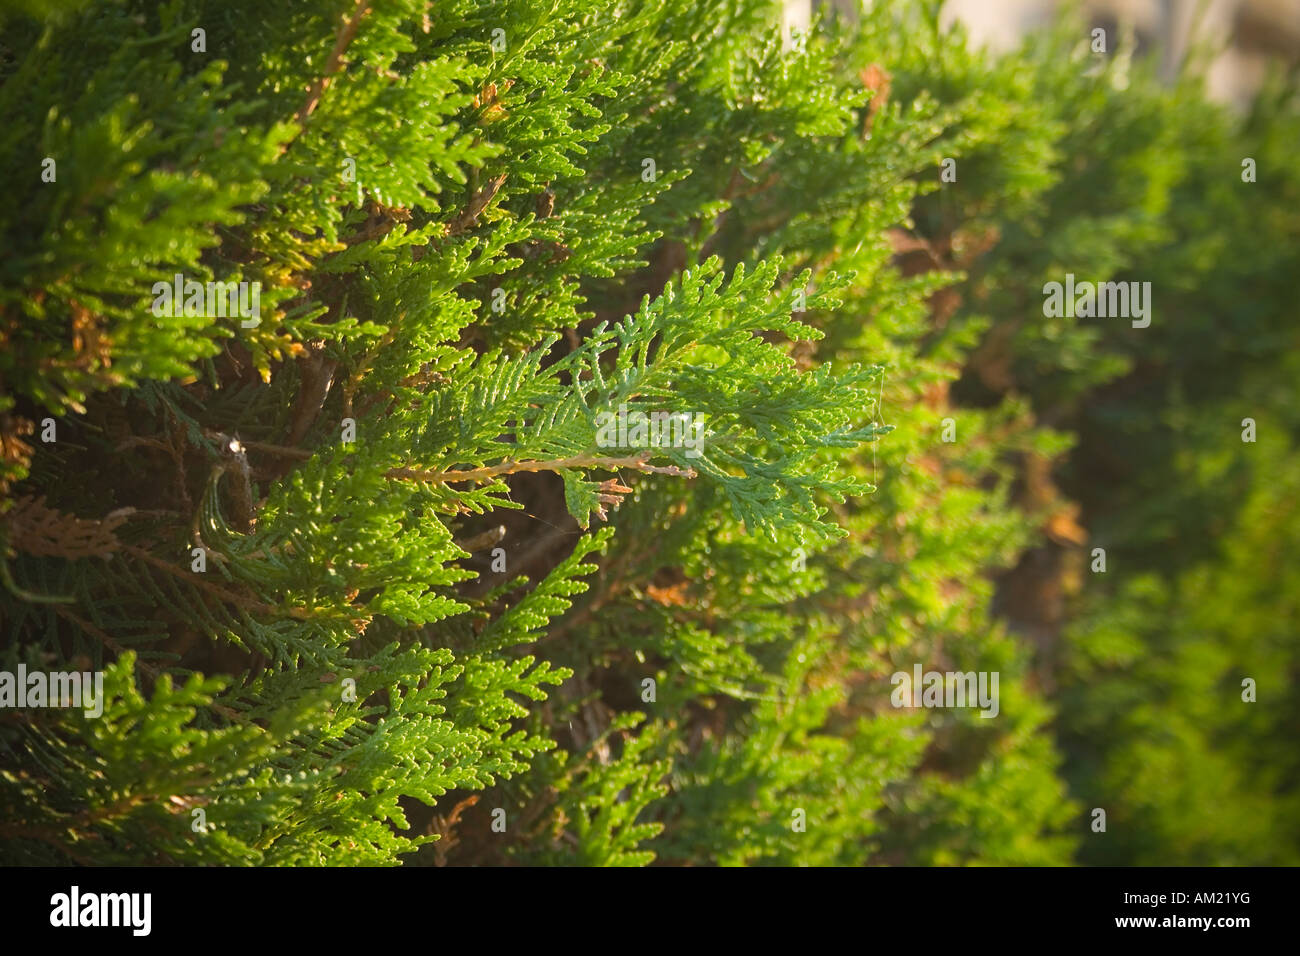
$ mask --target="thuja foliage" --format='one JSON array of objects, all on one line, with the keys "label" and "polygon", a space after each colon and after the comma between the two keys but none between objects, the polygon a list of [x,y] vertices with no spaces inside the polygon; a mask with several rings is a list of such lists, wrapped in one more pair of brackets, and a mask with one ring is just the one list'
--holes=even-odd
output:
[{"label": "thuja foliage", "polygon": [[[826,21],[793,42],[781,36],[779,3],[329,0],[284,4],[90,2],[11,13],[0,24],[0,165],[23,197],[0,210],[0,400],[4,669],[104,671],[103,715],[56,707],[0,710],[0,854],[14,863],[232,863],[257,865],[1067,863],[1086,830],[1064,784],[1031,648],[994,616],[992,570],[1012,567],[1062,502],[1024,500],[1024,461],[1053,461],[1074,441],[1045,410],[1054,375],[1088,389],[1128,367],[1108,358],[1090,379],[1083,330],[1043,357],[1013,334],[1016,357],[1052,374],[957,405],[948,388],[1038,303],[1004,304],[1041,281],[1034,236],[1065,221],[1077,99],[1098,114],[1146,109],[1191,138],[1226,133],[1186,126],[1155,91],[1129,103],[1112,84],[1083,76],[1068,45],[995,60],[939,26],[936,4],[875,3],[854,21]],[[892,707],[890,674],[913,667],[1001,674],[999,715]],[[173,277],[260,289],[257,315],[158,306]],[[666,418],[695,428],[698,445],[626,429],[611,443],[610,422]],[[1132,258],[1167,240],[1157,224],[1134,233]]]},{"label": "thuja foliage", "polygon": [[[1015,56],[1029,82],[1054,92],[1039,104],[1059,130],[1052,183],[1023,213],[994,217],[1000,240],[973,268],[963,294],[965,316],[999,316],[968,364],[958,393],[981,406],[1014,394],[1028,399],[1037,417],[1076,436],[1055,475],[1073,505],[1060,502],[1040,462],[1025,469],[1025,498],[1047,505],[1047,540],[1024,557],[1005,590],[1008,615],[1045,647],[1040,673],[1059,688],[1060,730],[1073,790],[1087,806],[1107,809],[1109,829],[1080,845],[1083,862],[1199,865],[1294,864],[1300,813],[1296,798],[1294,674],[1300,657],[1296,636],[1294,484],[1300,477],[1300,425],[1294,396],[1300,341],[1294,315],[1300,204],[1293,168],[1300,127],[1296,77],[1274,74],[1241,115],[1205,101],[1201,89],[1209,50],[1195,49],[1172,84],[1156,81],[1154,61],[1135,59],[1125,39],[1102,59],[1081,42],[1082,24],[1067,21],[1056,34],[1037,37]],[[1039,309],[1043,285],[1068,271],[1096,281],[1151,282],[1154,310],[1149,328],[1114,318],[1046,318]],[[941,235],[938,205],[926,220]]]}]

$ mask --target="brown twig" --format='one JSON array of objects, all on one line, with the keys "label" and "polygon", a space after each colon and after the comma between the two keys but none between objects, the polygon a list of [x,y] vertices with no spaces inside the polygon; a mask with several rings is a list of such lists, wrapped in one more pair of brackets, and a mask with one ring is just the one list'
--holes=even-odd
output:
[{"label": "brown twig", "polygon": [[449,816],[433,815],[429,825],[429,833],[436,833],[442,838],[434,844],[435,866],[446,866],[449,852],[460,842],[455,833],[455,829],[463,812],[477,803],[481,797],[477,795],[471,795],[455,804]]},{"label": "brown twig", "polygon": [[460,213],[455,219],[448,223],[444,232],[444,237],[450,237],[463,233],[475,225],[479,216],[491,202],[507,178],[505,173],[488,180],[483,188],[473,193],[465,210]]},{"label": "brown twig", "polygon": [[241,443],[246,449],[300,460],[306,460],[313,457],[314,452],[305,449],[255,441],[241,439]]},{"label": "brown twig", "polygon": [[324,341],[316,341],[307,345],[307,354],[297,359],[301,378],[298,392],[294,403],[287,444],[291,446],[296,445],[306,434],[316,420],[329,394],[339,362],[326,355]]},{"label": "brown twig", "polygon": [[342,25],[336,37],[334,46],[326,62],[324,73],[313,83],[306,100],[298,112],[296,118],[299,126],[305,126],[307,119],[315,109],[333,77],[340,68],[343,55],[355,36],[361,20],[369,10],[369,0],[356,0],[352,13]]},{"label": "brown twig", "polygon": [[690,478],[697,477],[694,469],[683,469],[676,466],[657,466],[649,464],[650,452],[644,451],[632,456],[619,458],[583,454],[564,459],[518,462],[509,459],[496,465],[464,470],[424,470],[413,468],[394,468],[385,473],[385,477],[442,484],[470,481],[483,483],[501,476],[523,472],[560,471],[573,468],[596,467],[612,470],[627,467],[646,473],[655,473]]},{"label": "brown twig", "polygon": [[467,552],[471,553],[498,544],[506,535],[506,529],[504,525],[499,525],[468,539],[459,539],[452,541],[456,546]]},{"label": "brown twig", "polygon": [[396,323],[389,328],[372,349],[368,350],[362,357],[356,368],[346,380],[342,388],[343,400],[343,418],[353,417],[353,401],[363,378],[369,371],[373,361],[379,352],[394,341],[398,326],[406,316],[404,312],[398,316]]}]

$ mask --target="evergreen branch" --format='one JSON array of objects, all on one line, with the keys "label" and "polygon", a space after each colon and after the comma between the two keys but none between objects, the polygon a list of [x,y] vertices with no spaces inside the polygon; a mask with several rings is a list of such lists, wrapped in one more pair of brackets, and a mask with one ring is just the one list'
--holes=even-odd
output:
[{"label": "evergreen branch", "polygon": [[0,839],[8,838],[15,839],[34,839],[53,847],[82,866],[94,866],[96,862],[95,858],[74,849],[67,839],[65,834],[42,827],[19,824],[0,824]]},{"label": "evergreen branch", "polygon": [[[126,652],[124,647],[104,631],[66,608],[60,607],[55,609],[57,614],[77,626],[85,633],[99,641],[103,646],[119,656]],[[211,706],[213,711],[233,721],[245,722],[244,716],[235,710],[214,702]],[[136,665],[155,682],[162,676],[162,671],[136,657]]]},{"label": "evergreen branch", "polygon": [[286,616],[300,620],[308,620],[314,617],[313,613],[305,608],[296,607],[285,609],[277,608],[255,599],[229,591],[205,580],[198,575],[186,572],[139,547],[130,545],[123,545],[123,551],[200,589],[227,604],[232,604],[248,612],[252,612],[268,616]]},{"label": "evergreen branch", "polygon": [[35,603],[75,603],[75,597],[68,595],[41,595],[27,589],[18,584],[13,578],[9,560],[9,548],[8,529],[0,523],[0,581],[8,592],[20,600]]},{"label": "evergreen branch", "polygon": [[[61,607],[55,609],[57,614],[77,626],[85,633],[96,639],[107,649],[118,655],[124,654],[124,649],[120,643],[96,626],[85,620],[66,608]],[[143,662],[138,662],[138,666],[156,680],[160,672]]]},{"label": "evergreen branch", "polygon": [[247,449],[298,460],[310,460],[315,453],[311,450],[257,441],[240,439],[241,444]]}]

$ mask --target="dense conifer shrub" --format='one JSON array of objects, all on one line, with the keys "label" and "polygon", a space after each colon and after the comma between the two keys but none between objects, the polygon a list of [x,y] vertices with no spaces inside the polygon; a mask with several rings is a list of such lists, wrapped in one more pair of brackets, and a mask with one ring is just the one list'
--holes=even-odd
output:
[{"label": "dense conifer shrub", "polygon": [[[0,19],[0,164],[17,200],[0,206],[1,670],[103,672],[102,712],[54,706],[0,709],[0,856],[13,864],[222,863],[266,865],[1064,863],[1077,859],[1210,862],[1282,860],[1268,835],[1297,829],[1294,753],[1281,746],[1296,704],[1262,678],[1296,668],[1293,567],[1280,553],[1262,578],[1252,557],[1294,524],[1295,180],[1284,172],[1300,125],[1287,87],[1272,88],[1249,118],[1209,108],[1190,77],[1169,89],[1122,56],[1096,58],[1076,23],[1001,59],[971,49],[931,3],[883,3],[789,39],[776,2],[313,0],[294,4],[108,1],[27,6]],[[1062,272],[1154,283],[1152,325],[1043,317],[1042,284]],[[997,710],[894,707],[893,674],[924,669],[999,674]],[[1073,623],[1032,630],[1012,585],[1046,552]],[[1085,811],[1109,805],[1130,829],[1099,849]],[[1187,808],[1227,800],[1250,822],[1206,828]],[[1237,673],[1261,679],[1260,703],[1235,711]],[[1108,576],[1087,574],[1089,534],[1111,549]],[[1127,472],[1098,478],[1100,448],[1124,449]],[[1232,421],[1251,414],[1268,437],[1244,446]],[[1258,160],[1259,181],[1240,181],[1245,155]]]}]

